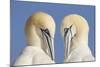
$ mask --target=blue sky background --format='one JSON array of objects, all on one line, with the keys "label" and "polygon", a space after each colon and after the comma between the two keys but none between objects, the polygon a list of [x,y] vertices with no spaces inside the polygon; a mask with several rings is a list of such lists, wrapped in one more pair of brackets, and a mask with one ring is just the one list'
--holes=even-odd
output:
[{"label": "blue sky background", "polygon": [[88,22],[90,28],[89,33],[89,46],[92,51],[92,53],[95,57],[95,35],[94,37],[95,33],[95,7],[93,6],[89,6],[75,5],[71,5],[65,4],[67,5],[61,4],[56,4],[44,3],[40,3],[24,2],[17,2],[19,1],[12,3],[11,1],[11,64],[14,63],[15,59],[19,56],[20,53],[26,45],[24,29],[25,24],[29,16],[38,11],[46,12],[46,13],[50,14],[54,18],[56,25],[55,41],[55,50],[56,60],[55,58],[56,63],[62,63],[62,62],[64,58],[64,44],[63,40],[61,36],[60,29],[60,25],[62,20],[64,16],[71,14],[78,14],[84,17]]}]

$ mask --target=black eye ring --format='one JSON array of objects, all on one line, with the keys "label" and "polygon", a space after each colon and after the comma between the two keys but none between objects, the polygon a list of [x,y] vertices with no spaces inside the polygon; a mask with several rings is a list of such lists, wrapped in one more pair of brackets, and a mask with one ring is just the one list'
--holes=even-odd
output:
[{"label": "black eye ring", "polygon": [[68,28],[64,28],[65,35],[64,33],[64,35],[65,37],[69,29],[71,33],[72,36],[71,27],[72,29],[72,25]]},{"label": "black eye ring", "polygon": [[41,31],[45,33],[50,37],[51,37],[48,29],[46,28],[47,29],[42,29],[41,27]]},{"label": "black eye ring", "polygon": [[69,29],[70,28],[64,28],[64,32],[67,33]]},{"label": "black eye ring", "polygon": [[64,28],[64,32],[68,32],[69,28],[71,31],[72,25],[68,28]]},{"label": "black eye ring", "polygon": [[50,31],[47,29],[43,30],[47,33]]}]

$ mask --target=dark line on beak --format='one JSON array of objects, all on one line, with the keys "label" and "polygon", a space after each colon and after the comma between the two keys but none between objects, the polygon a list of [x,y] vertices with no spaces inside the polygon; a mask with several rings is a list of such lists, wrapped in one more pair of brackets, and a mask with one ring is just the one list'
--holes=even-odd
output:
[{"label": "dark line on beak", "polygon": [[[50,45],[48,37],[46,36],[47,41],[48,43],[48,47],[49,47],[52,60],[53,60],[53,57]],[[50,41],[51,41],[51,40],[50,39]]]},{"label": "dark line on beak", "polygon": [[[45,29],[41,29],[42,33],[42,36],[44,34],[47,40],[48,45],[50,52],[51,58],[53,61],[53,56],[52,52],[49,41],[48,37],[51,37],[49,32],[48,29],[43,30]],[[51,42],[51,39],[50,40]]]}]

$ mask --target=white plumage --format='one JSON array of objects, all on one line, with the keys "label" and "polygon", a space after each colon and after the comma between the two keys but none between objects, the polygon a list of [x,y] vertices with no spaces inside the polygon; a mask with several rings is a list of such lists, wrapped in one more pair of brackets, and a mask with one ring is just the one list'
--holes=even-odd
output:
[{"label": "white plumage", "polygon": [[65,45],[65,56],[64,54],[65,57],[64,62],[74,62],[89,61],[93,61],[94,59],[94,57],[93,57],[90,49],[88,45],[88,37],[89,27],[87,22],[82,16],[75,14],[70,14],[72,15],[65,16],[62,22],[61,27],[61,32],[64,39]]},{"label": "white plumage", "polygon": [[49,15],[45,13],[41,12],[36,12],[38,13],[35,13],[31,16],[29,18],[26,24],[25,29],[27,41],[27,45],[28,44],[24,49],[20,55],[17,59],[14,65],[14,66],[25,65],[41,64],[49,64],[54,63],[54,44],[53,44],[55,29],[55,24],[53,18]]},{"label": "white plumage", "polygon": [[51,59],[41,48],[32,46],[27,46],[23,51],[21,55],[20,55],[16,61],[15,66],[26,65],[40,64],[45,64],[54,63],[53,59],[52,61]]}]

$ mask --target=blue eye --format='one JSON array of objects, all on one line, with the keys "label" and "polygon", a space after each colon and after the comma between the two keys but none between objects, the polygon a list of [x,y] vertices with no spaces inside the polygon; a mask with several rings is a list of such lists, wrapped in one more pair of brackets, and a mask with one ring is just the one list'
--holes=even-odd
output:
[{"label": "blue eye", "polygon": [[64,33],[65,31],[64,36],[65,37],[69,29],[70,28],[64,28]]},{"label": "blue eye", "polygon": [[41,29],[41,31],[45,33],[50,37],[51,37],[48,29]]},{"label": "blue eye", "polygon": [[69,28],[64,28],[64,32],[68,32]]},{"label": "blue eye", "polygon": [[47,33],[49,33],[49,30],[47,29],[43,30]]},{"label": "blue eye", "polygon": [[71,31],[72,25],[68,28],[64,28],[64,32],[67,33],[70,28]]}]

